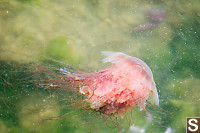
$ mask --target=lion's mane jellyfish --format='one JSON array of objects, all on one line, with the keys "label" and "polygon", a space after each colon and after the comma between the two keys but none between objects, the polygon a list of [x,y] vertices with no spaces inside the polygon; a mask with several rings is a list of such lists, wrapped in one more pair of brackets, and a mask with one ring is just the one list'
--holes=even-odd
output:
[{"label": "lion's mane jellyfish", "polygon": [[91,109],[100,112],[109,116],[123,117],[126,112],[133,109],[135,106],[139,106],[140,110],[144,110],[148,114],[145,108],[145,106],[148,99],[152,104],[159,105],[159,100],[157,91],[153,77],[153,75],[150,69],[147,64],[138,58],[127,55],[121,52],[102,51],[103,56],[104,55],[108,57],[104,59],[103,58],[103,62],[110,62],[113,64],[110,68],[96,72],[92,73],[72,74],[67,74],[62,76],[74,83],[78,84],[78,91],[87,98],[83,101],[89,103]]},{"label": "lion's mane jellyfish", "polygon": [[162,9],[156,9],[158,10],[151,8],[147,9],[146,8],[144,15],[145,13],[147,20],[148,18],[148,23],[139,25],[139,26],[134,29],[137,31],[139,31],[151,29],[156,27],[157,26],[164,20],[165,16],[165,11]]}]

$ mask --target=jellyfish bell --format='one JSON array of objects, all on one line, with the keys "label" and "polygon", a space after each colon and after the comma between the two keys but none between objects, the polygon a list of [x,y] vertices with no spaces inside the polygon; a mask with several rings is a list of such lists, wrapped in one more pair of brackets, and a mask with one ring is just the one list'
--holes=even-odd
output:
[{"label": "jellyfish bell", "polygon": [[108,57],[104,59],[103,58],[103,62],[110,62],[113,64],[110,68],[94,73],[82,75],[78,75],[79,79],[78,80],[81,84],[79,88],[79,92],[87,97],[87,102],[89,102],[91,106],[90,106],[93,110],[109,115],[119,116],[123,118],[123,117],[127,111],[132,110],[135,106],[139,106],[140,110],[144,110],[148,113],[145,108],[146,102],[148,99],[152,104],[159,105],[159,100],[157,91],[152,72],[151,71],[147,64],[138,58],[127,55],[121,52],[106,51],[102,51],[103,56],[104,55]]},{"label": "jellyfish bell", "polygon": [[[139,65],[140,68],[138,68],[143,70],[143,76],[146,76],[147,79],[148,77],[151,82],[150,92],[150,96],[148,100],[153,104],[158,105],[159,105],[159,99],[156,86],[154,81],[153,74],[150,68],[145,62],[140,59],[139,58],[130,56],[125,54],[121,52],[114,52],[106,51],[102,51],[102,54],[109,57],[106,57],[108,58],[103,59],[104,64],[106,62],[110,62],[114,63],[118,61],[116,61],[113,61],[116,59],[120,57],[122,58],[118,60],[119,61],[122,60],[126,61],[128,64],[128,61],[131,65],[131,62],[136,64]],[[115,58],[113,58],[114,53],[115,54]],[[127,58],[127,60],[125,60],[123,59]],[[109,59],[111,59],[112,57],[112,60]],[[134,65],[133,63],[132,65]]]}]

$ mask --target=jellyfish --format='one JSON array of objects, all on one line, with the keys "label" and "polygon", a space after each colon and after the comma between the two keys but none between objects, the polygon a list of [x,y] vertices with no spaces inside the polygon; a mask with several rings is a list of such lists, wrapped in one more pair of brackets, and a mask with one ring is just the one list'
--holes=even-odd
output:
[{"label": "jellyfish", "polygon": [[147,9],[146,9],[145,13],[148,20],[148,23],[139,25],[139,26],[134,29],[137,31],[147,30],[153,28],[154,28],[160,24],[164,19],[165,17],[165,11],[162,9],[158,9],[158,10],[151,8]]},{"label": "jellyfish", "polygon": [[155,105],[159,105],[159,99],[157,91],[152,72],[148,65],[145,62],[138,58],[130,56],[121,52],[107,51],[102,51],[103,55],[107,56],[103,61],[104,63],[109,62],[113,63],[111,67],[97,72],[88,73],[84,73],[78,74],[79,73],[70,74],[66,74],[62,77],[66,79],[72,81],[70,82],[78,84],[77,88],[79,93],[85,97],[84,101],[88,102],[91,109],[109,116],[114,116],[123,118],[126,112],[132,110],[135,106],[139,107],[141,111],[144,110],[148,114],[145,108],[147,101]]}]

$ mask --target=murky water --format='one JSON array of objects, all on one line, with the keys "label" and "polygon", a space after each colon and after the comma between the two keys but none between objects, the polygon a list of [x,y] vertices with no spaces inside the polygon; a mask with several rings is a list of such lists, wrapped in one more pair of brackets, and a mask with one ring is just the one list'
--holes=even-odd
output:
[{"label": "murky water", "polygon": [[[168,133],[179,132],[185,132],[186,128],[186,117],[200,117],[200,98],[199,94],[200,78],[200,49],[199,45],[200,37],[200,2],[197,0],[154,1],[154,0],[143,1],[137,0],[113,0],[109,1],[105,0],[76,0],[72,1],[68,0],[0,0],[0,97],[1,101],[0,106],[0,130],[2,133],[13,132],[93,132],[95,129],[98,132],[139,132],[156,133],[164,132]],[[119,51],[140,58],[148,64],[153,73],[159,96],[161,108],[150,106],[148,108],[153,117],[151,118],[143,116],[137,109],[116,122],[115,118],[110,118],[88,109],[83,110],[80,95],[71,91],[57,91],[54,82],[59,82],[59,88],[71,88],[57,77],[40,68],[46,67],[55,70],[61,68],[71,72],[90,71],[95,71],[107,68],[111,64],[102,64],[102,58],[101,51]],[[129,118],[131,113],[132,119]]]}]

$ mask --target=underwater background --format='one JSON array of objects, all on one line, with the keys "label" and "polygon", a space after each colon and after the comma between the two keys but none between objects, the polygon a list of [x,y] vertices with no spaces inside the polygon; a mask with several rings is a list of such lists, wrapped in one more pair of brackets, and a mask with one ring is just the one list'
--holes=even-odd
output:
[{"label": "underwater background", "polygon": [[[25,133],[29,132],[44,133],[48,132],[57,133],[81,133],[99,132],[101,133],[120,132],[133,133],[131,132],[162,133],[182,133],[186,131],[186,117],[200,117],[200,43],[200,0],[89,0],[0,0],[0,133]],[[66,92],[49,89],[49,83],[55,79],[50,73],[40,70],[36,70],[38,67],[61,68],[76,72],[75,68],[85,71],[96,71],[107,68],[111,64],[102,64],[102,58],[101,51],[118,51],[141,59],[146,62],[151,69],[153,73],[159,96],[161,108],[155,107],[148,107],[153,117],[149,118],[137,112],[137,108],[131,112],[133,117],[130,126],[130,120],[129,116],[117,121],[88,109],[84,110],[79,108],[82,103],[73,105],[73,101],[78,101],[82,99],[71,92],[73,91]]]}]

